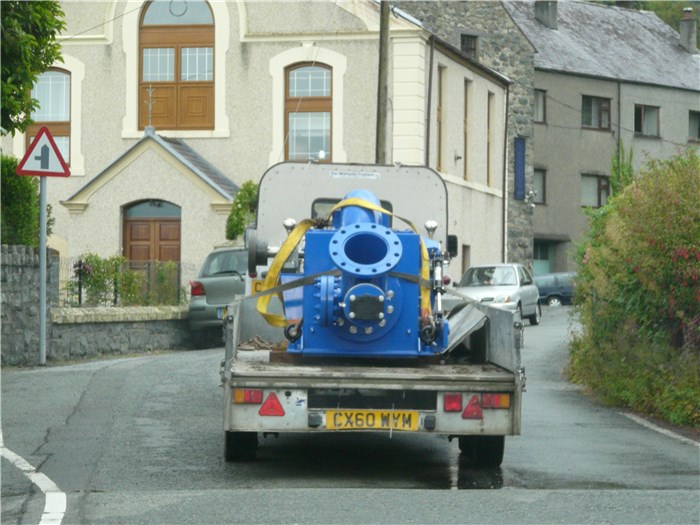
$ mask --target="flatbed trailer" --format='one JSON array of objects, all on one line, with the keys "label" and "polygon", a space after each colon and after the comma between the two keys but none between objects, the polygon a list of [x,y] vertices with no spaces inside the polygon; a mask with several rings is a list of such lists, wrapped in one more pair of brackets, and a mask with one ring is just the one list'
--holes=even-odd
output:
[{"label": "flatbed trailer", "polygon": [[[463,300],[448,313],[441,308],[441,293],[454,293],[442,286],[440,254],[449,241],[444,225],[448,224],[446,189],[440,176],[429,168],[392,166],[297,164],[282,164],[269,169],[260,182],[256,235],[247,244],[252,255],[247,296],[240,296],[225,312],[226,354],[220,367],[224,391],[225,460],[234,462],[255,459],[259,435],[288,433],[353,432],[406,432],[444,435],[458,440],[460,450],[477,465],[493,467],[502,464],[506,436],[520,434],[522,396],[526,383],[520,356],[523,323],[510,311]],[[393,327],[383,321],[395,313],[390,303],[405,292],[404,284],[417,290],[427,279],[396,272],[384,291],[367,275],[380,265],[364,260],[367,252],[360,246],[357,264],[349,258],[360,280],[349,275],[355,289],[364,290],[354,311],[352,290],[342,297],[345,282],[326,271],[313,273],[304,266],[317,267],[324,251],[309,253],[321,241],[306,241],[306,256],[302,247],[284,256],[292,280],[300,291],[297,300],[279,299],[287,290],[280,284],[265,309],[280,315],[291,324],[273,326],[262,318],[258,297],[261,289],[252,272],[285,249],[258,244],[261,237],[283,247],[288,217],[312,216],[319,209],[329,211],[347,192],[361,186],[382,200],[380,211],[425,221],[436,262],[432,262],[433,318],[444,330],[443,339],[424,339],[419,321],[418,296],[403,309],[410,316]],[[399,229],[397,235],[371,222],[335,228],[327,223],[311,226],[316,239],[327,239],[333,231],[358,230],[356,239],[373,241],[375,236],[394,239],[395,246],[412,236]],[[343,256],[358,248],[350,235],[340,239],[331,251],[335,262],[345,263]],[[284,310],[301,301],[312,306],[304,315],[303,336],[299,313]],[[382,249],[382,243],[369,242],[369,249]],[[396,345],[397,338],[414,343]],[[290,227],[286,234],[288,239],[295,235]],[[402,259],[397,251],[393,264]],[[393,247],[384,260],[393,257]]]}]

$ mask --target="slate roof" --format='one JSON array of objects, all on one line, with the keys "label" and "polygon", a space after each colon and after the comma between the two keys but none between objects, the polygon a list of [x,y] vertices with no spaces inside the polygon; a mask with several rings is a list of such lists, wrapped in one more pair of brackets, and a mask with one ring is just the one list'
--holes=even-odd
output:
[{"label": "slate roof", "polygon": [[225,198],[232,201],[240,188],[218,169],[188,145],[181,139],[164,137],[157,134],[153,128],[147,127],[142,138],[122,154],[68,199],[72,199],[87,187],[98,180],[131,151],[146,140],[153,140],[160,145]]},{"label": "slate roof", "polygon": [[540,69],[617,80],[700,91],[700,55],[687,53],[681,46],[678,32],[659,19],[655,13],[574,1],[558,1],[558,29],[550,29],[535,19],[534,2],[505,0],[501,3],[535,48],[535,68]]},{"label": "slate roof", "polygon": [[164,137],[154,133],[154,139],[173,153],[195,173],[211,185],[226,197],[233,199],[239,190],[239,187],[218,169],[200,155],[188,145],[180,139]]}]

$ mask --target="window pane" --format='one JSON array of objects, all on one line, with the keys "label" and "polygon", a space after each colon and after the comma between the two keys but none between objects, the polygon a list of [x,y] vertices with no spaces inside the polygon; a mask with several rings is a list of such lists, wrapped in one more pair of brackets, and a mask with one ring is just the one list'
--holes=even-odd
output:
[{"label": "window pane", "polygon": [[545,203],[545,171],[537,169],[534,172],[534,188],[533,188],[536,193],[534,200],[535,203]]},{"label": "window pane", "polygon": [[583,175],[581,179],[581,205],[584,206],[598,207],[598,176],[587,176]]},{"label": "window pane", "polygon": [[535,122],[545,122],[545,108],[546,92],[541,90],[535,90],[535,113],[534,118]]},{"label": "window pane", "polygon": [[32,119],[37,122],[47,122],[70,121],[70,77],[68,74],[56,71],[48,71],[39,76],[37,82],[31,92],[31,96],[39,101],[39,108],[32,113]]},{"label": "window pane", "polygon": [[330,71],[324,68],[308,66],[295,69],[289,72],[289,97],[326,97],[330,96],[331,85],[330,84]]},{"label": "window pane", "polygon": [[155,0],[149,5],[143,19],[143,25],[164,25],[187,24],[213,24],[213,18],[210,9],[204,0]]},{"label": "window pane", "polygon": [[289,160],[299,160],[318,159],[321,151],[325,153],[326,158],[329,158],[330,148],[330,112],[301,112],[301,113],[289,113]]},{"label": "window pane", "polygon": [[[64,136],[56,136],[52,134],[52,137],[63,159],[66,164],[70,164],[70,137]],[[36,136],[29,136],[29,145],[34,141],[35,137]]]},{"label": "window pane", "polygon": [[644,111],[643,134],[656,136],[658,133],[657,125],[658,119],[658,108],[649,107],[645,107]]},{"label": "window pane", "polygon": [[174,80],[174,48],[148,48],[143,50],[143,81],[147,82],[170,81]]},{"label": "window pane", "polygon": [[593,110],[592,105],[592,101],[591,97],[584,96],[582,100],[582,120],[581,122],[582,126],[592,126],[592,112]]},{"label": "window pane", "polygon": [[124,213],[126,218],[181,218],[181,212],[180,207],[169,202],[158,200],[151,200],[149,201],[145,201],[126,208]]},{"label": "window pane", "polygon": [[689,138],[700,139],[700,112],[696,111],[689,111]]},{"label": "window pane", "polygon": [[211,81],[213,78],[213,64],[212,60],[213,54],[213,49],[209,47],[204,48],[183,48],[181,51],[181,80],[186,81]]}]

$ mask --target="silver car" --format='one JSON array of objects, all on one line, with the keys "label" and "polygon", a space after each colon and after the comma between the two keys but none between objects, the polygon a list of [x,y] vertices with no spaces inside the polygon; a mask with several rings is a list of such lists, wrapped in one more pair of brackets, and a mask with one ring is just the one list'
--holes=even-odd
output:
[{"label": "silver car", "polygon": [[491,264],[470,267],[459,282],[454,284],[457,292],[475,301],[505,308],[519,313],[522,319],[527,318],[532,326],[539,324],[541,316],[541,309],[538,302],[539,292],[529,271],[522,264]]},{"label": "silver car", "polygon": [[191,342],[197,348],[204,348],[208,346],[218,346],[222,345],[223,308],[233,302],[234,296],[245,294],[245,274],[247,267],[248,253],[246,249],[241,247],[226,247],[214,249],[206,258],[196,279],[190,282],[191,298],[189,307],[188,320]]}]

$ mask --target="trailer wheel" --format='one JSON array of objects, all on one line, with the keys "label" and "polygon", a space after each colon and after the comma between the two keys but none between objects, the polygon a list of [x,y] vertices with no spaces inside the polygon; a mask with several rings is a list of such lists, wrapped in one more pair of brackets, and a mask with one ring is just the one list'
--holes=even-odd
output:
[{"label": "trailer wheel", "polygon": [[225,431],[225,460],[228,462],[251,461],[256,460],[256,453],[258,445],[258,437],[256,432],[237,432]]},{"label": "trailer wheel", "polygon": [[460,451],[473,465],[486,468],[496,468],[500,466],[503,460],[505,443],[505,436],[459,436],[458,439]]}]

